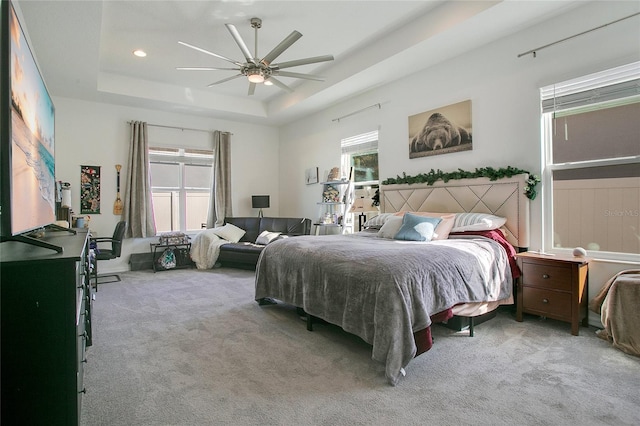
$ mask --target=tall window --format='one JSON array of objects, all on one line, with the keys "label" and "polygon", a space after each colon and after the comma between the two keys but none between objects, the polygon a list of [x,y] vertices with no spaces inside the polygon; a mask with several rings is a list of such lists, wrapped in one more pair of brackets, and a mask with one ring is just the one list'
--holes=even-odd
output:
[{"label": "tall window", "polygon": [[640,251],[640,95],[637,88],[640,83],[640,62],[626,66],[541,88],[546,166],[543,175],[545,214],[545,249],[582,247],[602,258],[635,259]]},{"label": "tall window", "polygon": [[[341,162],[342,170],[349,170],[353,167],[353,187],[355,200],[363,196],[366,200],[367,207],[371,205],[371,199],[378,187],[379,180],[378,163],[378,130],[343,139],[341,142],[342,154]],[[354,214],[346,214],[345,232],[353,232],[359,230],[355,224],[361,222],[354,220]],[[375,213],[371,211],[363,213],[365,219]]]},{"label": "tall window", "polygon": [[341,142],[342,152],[342,170],[349,170],[352,166],[354,169],[354,182],[356,186],[370,186],[378,184],[378,130],[343,139]]},{"label": "tall window", "polygon": [[213,151],[207,150],[176,148],[149,148],[149,153],[151,176],[152,196],[157,232],[178,231],[188,232],[201,229],[201,224],[206,223],[209,204],[212,175]]}]

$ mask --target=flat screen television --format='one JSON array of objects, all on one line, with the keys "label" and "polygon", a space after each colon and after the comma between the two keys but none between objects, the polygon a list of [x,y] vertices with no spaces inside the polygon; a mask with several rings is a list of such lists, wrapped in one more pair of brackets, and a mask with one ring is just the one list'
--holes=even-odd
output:
[{"label": "flat screen television", "polygon": [[55,111],[53,103],[12,4],[3,0],[1,6],[0,84],[1,88],[0,113],[0,179],[0,236],[2,241],[13,240],[50,248],[61,253],[61,248],[29,236],[32,231],[51,225],[56,220],[55,193]]}]

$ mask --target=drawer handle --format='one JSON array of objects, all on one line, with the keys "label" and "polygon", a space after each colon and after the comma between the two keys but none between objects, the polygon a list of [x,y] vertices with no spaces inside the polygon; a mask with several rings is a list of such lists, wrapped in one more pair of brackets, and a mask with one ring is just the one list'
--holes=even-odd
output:
[{"label": "drawer handle", "polygon": [[550,277],[551,276],[547,274],[543,274],[542,277],[544,279],[549,279]]},{"label": "drawer handle", "polygon": [[549,300],[545,298],[545,299],[542,300],[542,302],[546,304],[547,303],[549,303]]},{"label": "drawer handle", "polygon": [[78,392],[79,393],[86,394],[86,389],[84,386],[83,389]]}]

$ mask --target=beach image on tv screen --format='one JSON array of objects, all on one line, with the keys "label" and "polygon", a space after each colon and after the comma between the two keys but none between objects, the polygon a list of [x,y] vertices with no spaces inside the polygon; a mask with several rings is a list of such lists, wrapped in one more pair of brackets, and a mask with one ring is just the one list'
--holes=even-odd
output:
[{"label": "beach image on tv screen", "polygon": [[27,43],[23,32],[13,10],[11,10],[10,23],[11,45],[11,111],[12,115],[11,134],[12,142],[11,213],[13,234],[43,226],[55,222],[55,175],[54,152],[54,107]]}]

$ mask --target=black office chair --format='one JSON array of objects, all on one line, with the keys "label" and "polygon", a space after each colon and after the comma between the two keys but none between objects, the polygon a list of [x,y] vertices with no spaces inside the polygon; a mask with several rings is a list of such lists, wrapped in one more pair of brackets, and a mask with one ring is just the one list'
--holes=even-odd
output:
[{"label": "black office chair", "polygon": [[[102,284],[121,281],[119,275],[115,274],[108,274],[98,275],[98,260],[109,260],[121,257],[122,241],[124,237],[126,226],[126,221],[119,221],[116,226],[112,237],[92,237],[91,240],[95,255],[93,265],[93,274],[96,292],[98,289],[98,284]],[[105,277],[115,277],[115,279],[104,281],[99,283],[99,279]],[[101,248],[99,244],[110,244],[110,248]]]}]

